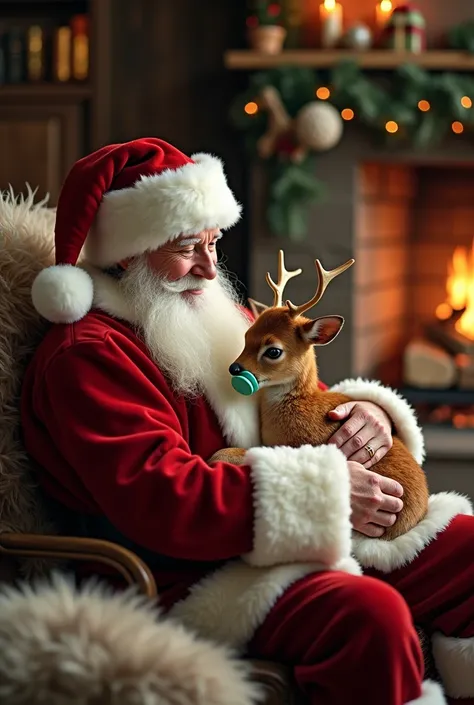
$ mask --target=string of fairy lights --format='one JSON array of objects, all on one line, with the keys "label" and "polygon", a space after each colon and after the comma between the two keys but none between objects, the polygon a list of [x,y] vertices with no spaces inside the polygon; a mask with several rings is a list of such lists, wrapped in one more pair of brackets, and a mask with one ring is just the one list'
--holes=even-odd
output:
[{"label": "string of fairy lights", "polygon": [[[392,71],[375,75],[363,70],[355,61],[341,61],[328,71],[315,71],[306,67],[284,66],[253,73],[245,90],[234,98],[230,111],[230,119],[236,128],[243,131],[245,144],[250,154],[264,158],[270,184],[267,217],[272,232],[297,240],[305,236],[308,204],[324,197],[325,184],[317,176],[317,153],[332,148],[336,143],[333,136],[342,134],[341,125],[354,121],[372,132],[376,142],[391,149],[408,147],[417,150],[430,149],[451,134],[456,139],[474,133],[474,78],[466,73],[436,72],[428,71],[414,64],[405,64]],[[262,137],[277,136],[269,153],[262,151]]]},{"label": "string of fairy lights", "polygon": [[[254,116],[258,114],[261,109],[255,100],[247,102],[244,106],[244,112],[249,116]],[[331,90],[326,86],[320,86],[315,91],[315,97],[322,101],[330,100],[331,96]],[[355,111],[351,108],[342,108],[340,111],[341,118],[347,122],[354,120],[356,117]],[[386,120],[384,127],[386,132],[390,134],[396,134],[399,129],[399,125],[396,120]],[[451,130],[456,135],[461,135],[465,130],[465,126],[463,122],[459,120],[453,120],[451,124]],[[430,101],[423,99],[419,99],[417,106],[420,112],[425,113],[429,112],[432,108]],[[460,105],[467,110],[471,110],[473,106],[473,102],[470,96],[465,95],[460,98]]]}]

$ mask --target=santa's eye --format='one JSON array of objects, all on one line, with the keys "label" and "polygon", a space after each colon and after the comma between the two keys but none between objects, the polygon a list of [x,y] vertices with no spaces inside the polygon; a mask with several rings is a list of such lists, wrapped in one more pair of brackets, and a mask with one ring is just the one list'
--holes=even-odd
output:
[{"label": "santa's eye", "polygon": [[280,358],[283,352],[281,349],[274,347],[269,347],[265,352],[263,356],[273,360]]}]

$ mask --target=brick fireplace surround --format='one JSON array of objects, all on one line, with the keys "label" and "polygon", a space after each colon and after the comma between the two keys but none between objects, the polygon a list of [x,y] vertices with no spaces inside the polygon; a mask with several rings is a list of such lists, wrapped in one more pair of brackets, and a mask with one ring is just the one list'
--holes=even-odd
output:
[{"label": "brick fireplace surround", "polygon": [[364,164],[359,168],[356,211],[354,255],[357,263],[354,279],[353,331],[353,370],[356,375],[376,377],[396,386],[403,384],[401,364],[403,349],[409,340],[423,335],[427,325],[432,323],[436,306],[445,301],[447,264],[456,245],[470,247],[474,236],[474,167],[446,165],[430,166],[397,165],[373,162]]},{"label": "brick fireplace surround", "polygon": [[[297,304],[314,294],[316,278],[313,262],[317,256],[328,270],[351,257],[357,259],[353,268],[332,282],[318,308],[318,315],[336,313],[345,316],[346,322],[343,331],[329,347],[320,349],[319,361],[322,378],[330,384],[351,375],[374,378],[392,386],[402,386],[401,363],[404,346],[409,339],[421,333],[424,324],[433,319],[434,308],[444,300],[447,264],[456,245],[470,246],[474,233],[474,148],[465,140],[452,136],[441,146],[428,152],[402,151],[376,148],[371,137],[350,123],[339,146],[318,159],[317,174],[327,185],[326,200],[312,209],[308,238],[302,243],[277,240],[266,232],[262,208],[265,202],[264,181],[256,169],[251,191],[252,247],[250,295],[260,301],[271,302],[271,293],[265,282],[265,271],[276,273],[278,248],[284,248],[288,269],[303,267],[303,274],[289,283],[285,294]],[[445,435],[427,429],[428,469],[432,490],[457,489],[474,497],[474,432],[450,430]]]}]

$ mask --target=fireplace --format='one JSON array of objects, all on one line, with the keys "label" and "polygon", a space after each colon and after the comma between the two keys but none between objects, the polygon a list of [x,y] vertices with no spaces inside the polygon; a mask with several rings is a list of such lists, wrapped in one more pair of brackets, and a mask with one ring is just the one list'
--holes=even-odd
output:
[{"label": "fireplace", "polygon": [[474,167],[467,165],[400,165],[373,162],[360,165],[356,218],[355,256],[359,264],[355,277],[354,346],[354,374],[373,377],[400,388],[413,401],[425,423],[474,429],[474,209],[472,197],[474,193]]},{"label": "fireplace", "polygon": [[[363,375],[380,376],[390,383],[399,386],[404,383],[403,352],[407,343],[418,338],[434,338],[453,353],[469,353],[474,346],[474,326],[472,322],[472,305],[465,311],[473,277],[471,256],[474,230],[474,167],[413,167],[366,163],[360,166],[359,195],[356,206],[357,213],[355,257],[358,264],[355,277],[356,306],[354,311],[355,341],[354,373]],[[420,380],[409,379],[414,386],[449,387],[443,379],[439,385],[421,376]],[[452,335],[453,345],[448,344]]]},{"label": "fireplace", "polygon": [[[406,359],[415,341],[438,347],[439,355],[457,357],[456,365],[469,365],[472,353],[452,350],[443,338],[460,313],[454,311],[452,320],[447,320],[447,273],[455,251],[457,264],[464,253],[471,255],[474,233],[474,149],[453,135],[440,147],[429,152],[400,151],[374,145],[369,136],[356,126],[349,125],[340,146],[317,159],[317,173],[327,184],[327,199],[313,209],[307,240],[301,244],[277,240],[266,231],[264,219],[265,188],[261,173],[255,169],[252,187],[252,256],[250,280],[250,295],[267,303],[271,299],[265,283],[265,272],[269,269],[275,273],[278,247],[284,247],[288,269],[303,267],[303,274],[289,283],[287,293],[293,301],[304,301],[313,293],[316,277],[313,262],[318,256],[326,268],[331,268],[351,257],[355,257],[356,265],[332,283],[318,307],[318,314],[338,313],[345,317],[346,324],[340,336],[318,355],[322,377],[330,383],[351,376],[374,378],[401,390],[417,408],[425,424],[468,428],[474,420],[474,372],[464,369],[464,384],[458,384],[459,372],[451,384],[427,385],[425,377],[416,385],[412,375],[406,375]],[[469,433],[470,448],[474,440]]]}]

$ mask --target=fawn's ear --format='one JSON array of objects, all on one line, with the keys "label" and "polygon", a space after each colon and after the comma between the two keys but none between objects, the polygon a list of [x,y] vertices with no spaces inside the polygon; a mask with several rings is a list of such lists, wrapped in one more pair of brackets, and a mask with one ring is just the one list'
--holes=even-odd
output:
[{"label": "fawn's ear", "polygon": [[250,298],[248,300],[250,310],[256,319],[259,315],[269,308],[267,305],[260,303]]},{"label": "fawn's ear", "polygon": [[308,322],[301,325],[301,331],[304,339],[309,343],[320,346],[325,345],[333,341],[344,325],[344,318],[340,316],[324,316]]}]

